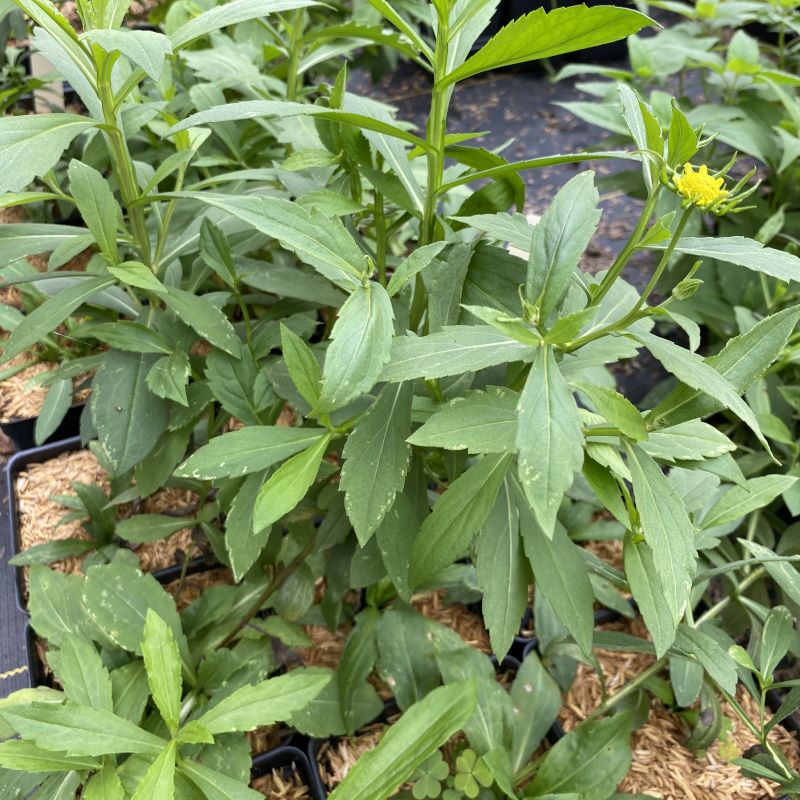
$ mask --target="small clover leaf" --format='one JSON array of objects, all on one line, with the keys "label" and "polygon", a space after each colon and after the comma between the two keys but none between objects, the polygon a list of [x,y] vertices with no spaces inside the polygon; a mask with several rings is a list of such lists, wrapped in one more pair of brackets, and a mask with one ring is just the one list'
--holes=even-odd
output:
[{"label": "small clover leaf", "polygon": [[449,774],[449,767],[443,758],[441,752],[437,751],[419,766],[412,779],[413,783],[412,795],[417,800],[426,800],[430,798],[439,798],[442,789],[441,782],[446,780]]},{"label": "small clover leaf", "polygon": [[471,800],[478,798],[481,793],[481,787],[491,787],[493,780],[491,771],[483,759],[478,757],[476,752],[468,748],[461,753],[456,760],[456,767],[457,773],[454,777],[453,784],[454,788]]}]

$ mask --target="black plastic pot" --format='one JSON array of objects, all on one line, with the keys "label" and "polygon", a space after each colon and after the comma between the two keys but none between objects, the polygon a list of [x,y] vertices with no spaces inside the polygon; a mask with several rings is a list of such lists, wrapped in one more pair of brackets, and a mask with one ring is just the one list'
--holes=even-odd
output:
[{"label": "black plastic pot", "polygon": [[285,745],[254,757],[251,773],[251,779],[255,779],[277,769],[285,772],[289,776],[294,768],[309,788],[314,800],[323,800],[325,795],[319,793],[314,784],[314,773],[307,755],[299,747]]},{"label": "black plastic pot", "polygon": [[[35,428],[38,417],[30,417],[0,423],[0,428],[19,451],[29,450],[37,447],[34,437]],[[80,433],[80,418],[85,404],[81,403],[71,406],[64,418],[54,433],[48,438],[44,444],[58,442],[76,436]]]},{"label": "black plastic pot", "polygon": [[[8,500],[8,530],[7,551],[14,555],[21,551],[20,544],[18,512],[15,484],[17,476],[29,465],[43,463],[66,452],[73,452],[81,449],[82,445],[80,436],[67,439],[20,452],[11,457],[6,465],[5,484]],[[161,583],[167,584],[179,578],[183,570],[182,564],[176,564],[150,573]],[[23,567],[15,567],[15,579],[17,594],[17,605],[20,611],[27,615],[27,608],[25,602],[23,579]],[[191,560],[186,570],[188,576],[221,566],[216,563],[209,563],[200,558]]]}]

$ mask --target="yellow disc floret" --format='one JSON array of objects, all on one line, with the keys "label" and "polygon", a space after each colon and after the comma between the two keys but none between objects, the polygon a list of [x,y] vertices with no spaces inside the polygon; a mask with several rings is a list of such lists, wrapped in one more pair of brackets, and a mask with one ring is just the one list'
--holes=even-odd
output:
[{"label": "yellow disc floret", "polygon": [[711,209],[718,205],[728,197],[729,193],[724,187],[724,178],[711,176],[706,165],[701,165],[696,173],[691,164],[686,163],[682,174],[676,173],[673,177],[674,186],[678,193],[691,203],[702,208]]}]

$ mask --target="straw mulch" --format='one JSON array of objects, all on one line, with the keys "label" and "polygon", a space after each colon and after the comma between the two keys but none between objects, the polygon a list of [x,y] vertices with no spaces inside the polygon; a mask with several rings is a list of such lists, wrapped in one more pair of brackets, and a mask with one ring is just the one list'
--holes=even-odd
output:
[{"label": "straw mulch", "polygon": [[445,591],[438,591],[412,598],[412,605],[423,615],[450,628],[460,635],[467,644],[487,654],[492,653],[489,637],[481,615],[458,603],[448,605],[444,604]]},{"label": "straw mulch", "polygon": [[175,600],[178,611],[182,611],[201,596],[205,590],[213,586],[224,585],[233,585],[234,581],[231,571],[227,568],[217,568],[186,575],[184,579],[177,579],[164,585],[165,590],[172,595]]},{"label": "straw mulch", "polygon": [[253,756],[261,754],[285,744],[287,739],[291,737],[292,731],[287,727],[280,725],[273,725],[259,728],[246,734],[250,747],[250,751]]},{"label": "straw mulch", "polygon": [[[16,477],[20,546],[24,549],[51,541],[72,538],[89,539],[79,519],[58,525],[69,510],[53,499],[55,495],[74,495],[70,485],[74,482],[100,484],[107,492],[109,488],[108,476],[88,449],[64,453],[43,463],[30,465]],[[136,548],[142,570],[151,571],[175,564],[177,551],[194,556],[191,527],[177,531],[168,539],[140,545]],[[194,494],[177,486],[161,490],[141,503],[140,512],[161,513],[186,507],[196,501]],[[51,565],[65,572],[80,573],[82,560],[74,557]],[[121,506],[117,513],[121,518],[130,512],[130,506]]]},{"label": "straw mulch", "polygon": [[[333,789],[343,781],[349,771],[363,754],[375,748],[387,727],[387,723],[380,722],[364,727],[353,737],[344,737],[322,743],[317,752],[317,760],[323,782],[329,789]],[[400,715],[395,715],[386,720],[390,724],[398,719]]]},{"label": "straw mulch", "polygon": [[286,775],[283,770],[274,769],[269,773],[254,780],[251,784],[252,788],[271,800],[312,800],[311,792],[293,765],[291,775]]},{"label": "straw mulch", "polygon": [[[51,387],[38,384],[35,379],[44,373],[55,370],[59,364],[53,362],[38,361],[2,381],[0,389],[0,422],[7,422],[35,417],[39,415]],[[73,377],[73,404],[84,402],[90,394],[90,388],[84,385],[90,376],[89,372]],[[30,351],[13,358],[7,362],[6,367],[11,367],[31,361]]]},{"label": "straw mulch", "polygon": [[[664,800],[722,800],[728,798],[739,800],[763,800],[777,796],[767,781],[753,781],[741,775],[738,767],[730,763],[731,757],[737,757],[756,742],[728,704],[722,703],[723,713],[730,721],[730,731],[704,753],[695,753],[682,745],[689,733],[678,717],[653,699],[648,721],[632,734],[633,757],[630,771],[619,787],[620,792],[649,795]],[[601,685],[597,673],[586,665],[580,664],[575,682],[566,696],[559,719],[566,730],[570,730],[602,702]],[[652,655],[596,650],[596,655],[605,674],[607,691],[611,696],[622,686],[650,665],[654,659]],[[778,725],[771,736],[795,765],[800,765],[800,742]],[[743,689],[738,695],[738,700],[752,719],[757,720],[757,706]],[[642,637],[644,631],[641,620],[628,624],[612,626]]]}]

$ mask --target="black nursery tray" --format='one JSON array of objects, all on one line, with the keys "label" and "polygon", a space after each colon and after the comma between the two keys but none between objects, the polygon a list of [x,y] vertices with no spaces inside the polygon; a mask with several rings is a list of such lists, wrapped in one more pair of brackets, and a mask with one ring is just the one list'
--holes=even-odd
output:
[{"label": "black nursery tray", "polygon": [[[36,422],[39,416],[35,416],[8,421],[0,422],[0,429],[12,442],[18,451],[35,449],[36,445],[34,437]],[[80,418],[85,404],[81,403],[70,407],[56,431],[46,440],[45,444],[52,443],[58,443],[63,440],[77,436],[80,431]]]},{"label": "black nursery tray", "polygon": [[323,800],[327,796],[315,786],[315,773],[307,755],[299,747],[285,745],[254,757],[251,773],[251,779],[255,779],[275,770],[283,772],[288,778],[292,773],[294,768],[309,788],[313,800]]}]

